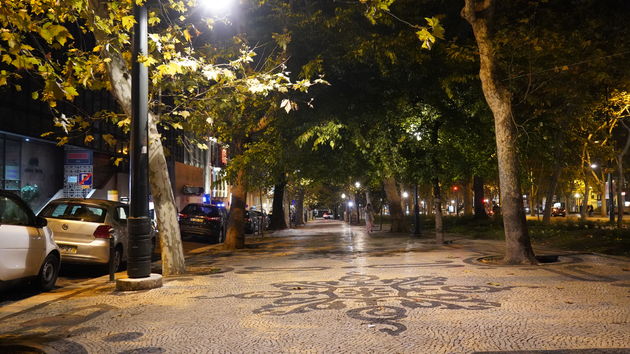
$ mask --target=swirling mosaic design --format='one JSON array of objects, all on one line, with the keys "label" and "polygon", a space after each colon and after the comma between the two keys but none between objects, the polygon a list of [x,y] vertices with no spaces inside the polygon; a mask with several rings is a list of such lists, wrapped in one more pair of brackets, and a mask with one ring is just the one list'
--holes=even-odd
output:
[{"label": "swirling mosaic design", "polygon": [[377,326],[380,331],[389,335],[396,336],[408,329],[402,322],[410,310],[429,308],[437,308],[451,310],[482,310],[500,307],[500,303],[487,301],[470,295],[505,291],[513,288],[485,285],[476,286],[466,285],[446,285],[447,277],[422,276],[387,279],[380,279],[376,276],[351,272],[335,281],[294,281],[271,284],[278,290],[250,292],[225,296],[243,299],[268,299],[272,302],[253,311],[253,313],[277,316],[283,316],[325,310],[344,310],[347,316],[372,326]]}]

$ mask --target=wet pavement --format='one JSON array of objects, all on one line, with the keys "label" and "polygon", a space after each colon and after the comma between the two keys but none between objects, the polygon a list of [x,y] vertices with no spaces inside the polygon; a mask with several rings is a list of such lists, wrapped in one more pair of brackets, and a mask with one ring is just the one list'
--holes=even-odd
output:
[{"label": "wet pavement", "polygon": [[418,237],[380,232],[368,235],[359,227],[352,227],[337,221],[319,220],[299,229],[286,230],[262,237],[248,236],[246,249],[232,252],[221,250],[220,245],[204,245],[188,250],[189,275],[167,278],[162,288],[139,292],[116,292],[113,285],[100,278],[67,287],[57,292],[38,295],[0,307],[0,352],[21,347],[37,352],[100,353],[264,352],[439,353],[503,352],[528,353],[630,353],[630,261],[626,258],[538,249],[537,254],[560,255],[558,262],[531,266],[500,266],[481,263],[478,258],[501,254],[503,242],[474,240],[448,235],[449,245],[435,245],[430,236]]}]

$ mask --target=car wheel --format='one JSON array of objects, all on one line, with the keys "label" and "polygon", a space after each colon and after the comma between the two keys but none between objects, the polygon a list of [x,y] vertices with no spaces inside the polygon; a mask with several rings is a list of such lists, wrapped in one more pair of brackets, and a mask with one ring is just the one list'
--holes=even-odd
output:
[{"label": "car wheel", "polygon": [[[118,272],[123,270],[122,252],[122,248],[118,245],[115,249],[113,257],[113,266],[114,272]],[[106,271],[109,273],[109,269],[110,264],[108,262],[105,266]]]},{"label": "car wheel", "polygon": [[60,268],[60,262],[59,257],[53,254],[51,254],[46,257],[40,269],[39,273],[37,277],[36,284],[37,288],[43,291],[48,291],[54,288],[58,275]]}]

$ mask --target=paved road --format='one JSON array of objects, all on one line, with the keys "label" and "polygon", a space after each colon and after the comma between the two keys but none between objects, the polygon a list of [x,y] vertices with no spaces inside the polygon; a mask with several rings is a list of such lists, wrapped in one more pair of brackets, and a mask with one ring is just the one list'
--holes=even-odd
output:
[{"label": "paved road", "polygon": [[167,279],[162,288],[140,292],[115,292],[111,284],[91,284],[75,288],[55,297],[40,295],[0,308],[0,343],[36,347],[48,352],[131,353],[263,352],[424,353],[516,352],[575,353],[630,353],[630,263],[628,259],[587,254],[562,255],[557,263],[534,266],[493,266],[477,262],[477,258],[499,253],[503,247],[502,243],[455,238],[449,245],[436,245],[428,239],[382,233],[367,235],[358,227],[351,228],[337,221],[316,221],[301,229],[281,232],[263,238],[249,237],[247,249],[234,252],[223,251],[215,246],[196,249],[188,258],[190,274]]}]

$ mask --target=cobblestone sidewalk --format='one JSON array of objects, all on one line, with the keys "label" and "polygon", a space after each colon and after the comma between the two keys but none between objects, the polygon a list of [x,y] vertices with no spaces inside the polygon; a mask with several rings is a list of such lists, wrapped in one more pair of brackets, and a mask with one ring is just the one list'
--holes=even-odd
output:
[{"label": "cobblestone sidewalk", "polygon": [[[366,235],[362,230],[334,221],[315,221],[303,228],[247,240],[248,248],[237,252],[226,252],[211,246],[188,257],[191,274],[166,279],[162,288],[141,292],[116,292],[113,285],[93,282],[67,290],[60,298],[42,294],[0,310],[0,353],[30,349],[25,352],[110,353],[251,353],[255,352],[284,353],[469,353],[473,352],[554,353],[630,353],[630,263],[628,259],[589,254],[566,254],[559,257],[559,262],[532,266],[490,266],[477,261],[479,257],[500,254],[504,244],[498,242],[458,239],[447,245],[435,245],[431,239],[381,233]],[[548,250],[537,250],[537,254],[559,254]]]}]

